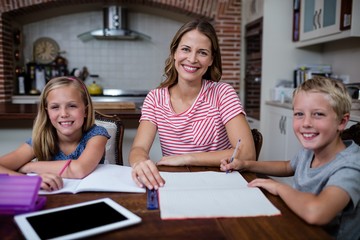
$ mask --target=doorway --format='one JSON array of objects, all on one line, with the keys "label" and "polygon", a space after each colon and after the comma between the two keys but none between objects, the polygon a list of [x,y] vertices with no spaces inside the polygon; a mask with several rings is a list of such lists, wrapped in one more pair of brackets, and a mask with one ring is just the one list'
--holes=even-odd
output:
[{"label": "doorway", "polygon": [[249,23],[245,27],[245,49],[246,54],[245,59],[245,110],[248,116],[255,119],[260,120],[261,89],[261,85],[262,47],[262,38],[263,22],[263,18],[261,18]]}]

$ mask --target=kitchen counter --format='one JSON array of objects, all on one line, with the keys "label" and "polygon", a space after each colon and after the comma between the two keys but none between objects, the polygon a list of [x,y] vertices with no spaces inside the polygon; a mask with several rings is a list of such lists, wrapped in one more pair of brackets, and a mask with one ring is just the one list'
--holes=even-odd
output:
[{"label": "kitchen counter", "polygon": [[[22,104],[4,103],[0,103],[0,120],[34,120],[36,116],[38,107],[37,104]],[[139,120],[141,115],[141,110],[137,108],[135,109],[102,109],[96,110],[102,113],[110,115],[118,115],[121,119],[128,120]]]},{"label": "kitchen counter", "polygon": [[[273,106],[280,107],[292,110],[292,103],[288,102],[282,103],[278,101],[266,101],[266,104],[269,105]],[[351,110],[350,115],[350,121],[360,122],[360,110]]]},{"label": "kitchen counter", "polygon": [[[4,103],[0,103],[0,140],[1,144],[0,149],[0,156],[8,153],[24,143],[25,140],[31,137],[34,120],[37,114],[38,108],[38,104],[22,104]],[[125,128],[123,143],[123,157],[125,165],[129,166],[127,161],[128,157],[128,153],[130,149],[139,124],[139,120],[141,115],[141,111],[139,108],[133,109],[102,109],[100,108],[96,111],[110,115],[117,115],[122,121]],[[154,149],[161,153],[160,144],[155,140],[155,147]],[[156,156],[158,160],[162,156]]]}]

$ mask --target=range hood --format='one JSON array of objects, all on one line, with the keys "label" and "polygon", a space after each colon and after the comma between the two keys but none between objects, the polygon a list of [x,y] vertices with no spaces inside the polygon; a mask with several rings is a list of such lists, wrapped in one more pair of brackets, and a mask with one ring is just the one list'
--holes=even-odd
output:
[{"label": "range hood", "polygon": [[106,40],[129,40],[144,39],[149,40],[152,38],[147,35],[138,32],[133,30],[128,29],[127,21],[128,19],[127,13],[127,9],[119,6],[110,6],[103,9],[103,28],[86,32],[79,35],[78,34],[78,38],[85,42],[93,39]]}]

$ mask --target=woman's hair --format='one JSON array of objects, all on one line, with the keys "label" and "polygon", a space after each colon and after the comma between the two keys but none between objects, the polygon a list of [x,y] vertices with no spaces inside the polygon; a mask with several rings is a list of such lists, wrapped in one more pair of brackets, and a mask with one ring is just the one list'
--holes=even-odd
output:
[{"label": "woman's hair", "polygon": [[209,66],[206,72],[203,76],[203,79],[205,79],[217,82],[220,81],[222,75],[222,71],[221,54],[217,36],[214,27],[207,21],[203,19],[195,19],[185,24],[178,30],[173,39],[170,45],[170,52],[169,56],[165,62],[164,75],[165,80],[160,84],[159,88],[166,87],[170,87],[176,84],[178,80],[178,74],[175,67],[175,61],[174,56],[182,37],[186,33],[195,29],[201,33],[208,37],[211,42],[212,47],[211,51],[213,59],[213,62],[211,66]]},{"label": "woman's hair", "polygon": [[330,104],[337,115],[339,121],[345,114],[350,112],[352,100],[344,84],[337,80],[332,79],[319,76],[315,76],[314,78],[307,80],[298,87],[293,93],[293,99],[296,94],[302,91],[307,92],[318,92],[327,94],[328,99]]},{"label": "woman's hair", "polygon": [[64,87],[72,86],[76,88],[81,96],[83,101],[86,108],[86,117],[83,126],[83,133],[90,129],[93,125],[95,121],[95,115],[93,106],[91,98],[83,81],[77,78],[73,77],[58,77],[52,79],[47,83],[40,96],[40,100],[38,108],[38,113],[35,119],[32,134],[32,143],[35,156],[39,161],[50,160],[59,150],[57,133],[50,120],[48,116],[47,109],[47,98],[49,94],[52,90]]}]

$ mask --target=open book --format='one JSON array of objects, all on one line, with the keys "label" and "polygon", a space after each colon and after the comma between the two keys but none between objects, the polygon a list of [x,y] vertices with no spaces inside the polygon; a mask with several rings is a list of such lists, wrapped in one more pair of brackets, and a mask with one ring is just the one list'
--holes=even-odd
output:
[{"label": "open book", "polygon": [[137,186],[132,179],[131,172],[132,171],[131,167],[126,166],[122,166],[111,164],[99,164],[97,168],[91,173],[83,179],[71,179],[63,178],[64,186],[62,189],[55,191],[50,192],[48,191],[40,190],[38,194],[49,194],[68,193],[91,192],[125,192],[144,193],[145,189]]},{"label": "open book", "polygon": [[251,188],[247,186],[247,181],[236,171],[230,173],[206,171],[208,172],[183,172],[179,173],[165,172],[159,172],[166,182],[163,188],[159,188],[159,202],[161,217],[163,219],[205,218],[218,217],[242,217],[279,215],[280,211],[266,198],[259,188]]}]

